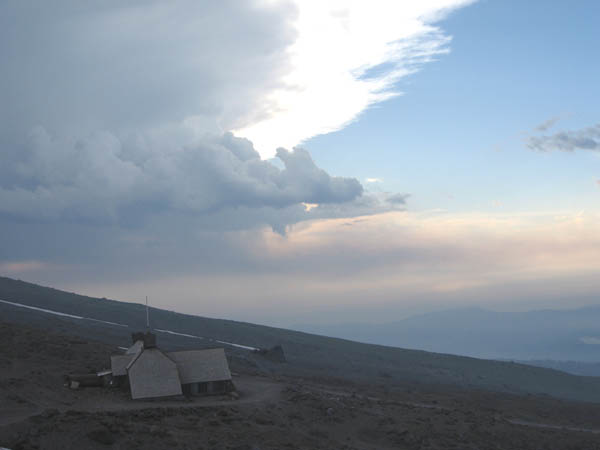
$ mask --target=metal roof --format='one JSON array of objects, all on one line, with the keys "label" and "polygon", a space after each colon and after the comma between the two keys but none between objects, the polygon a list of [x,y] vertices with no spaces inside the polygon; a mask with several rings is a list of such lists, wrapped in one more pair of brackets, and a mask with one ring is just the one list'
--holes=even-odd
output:
[{"label": "metal roof", "polygon": [[223,348],[214,348],[216,349],[195,350],[172,352],[166,355],[176,363],[179,373],[179,377],[182,384],[205,382],[213,381],[230,380],[231,375],[225,354]]},{"label": "metal roof", "polygon": [[126,367],[136,355],[130,354],[126,354],[124,355],[115,355],[111,356],[111,366],[112,372],[114,376],[123,376],[127,375]]}]

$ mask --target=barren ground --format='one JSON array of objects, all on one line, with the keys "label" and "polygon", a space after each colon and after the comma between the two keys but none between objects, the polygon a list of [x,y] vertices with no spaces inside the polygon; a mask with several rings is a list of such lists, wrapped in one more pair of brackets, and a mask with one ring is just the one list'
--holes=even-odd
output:
[{"label": "barren ground", "polygon": [[126,392],[101,388],[69,389],[63,386],[63,375],[70,372],[84,372],[105,367],[113,348],[106,345],[14,324],[0,323],[0,446],[12,449],[62,449],[66,448],[115,449],[147,448],[216,449],[559,449],[600,449],[600,404],[570,402],[535,396],[523,396],[468,390],[453,390],[442,386],[394,385],[384,388],[324,378],[261,376],[241,372],[234,379],[241,398],[211,397],[191,400],[183,398],[165,401],[130,401]]}]

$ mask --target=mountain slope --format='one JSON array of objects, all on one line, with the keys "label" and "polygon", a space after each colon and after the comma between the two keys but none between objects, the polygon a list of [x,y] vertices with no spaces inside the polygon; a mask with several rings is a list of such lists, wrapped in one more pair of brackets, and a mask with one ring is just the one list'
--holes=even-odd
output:
[{"label": "mountain slope", "polygon": [[526,360],[569,360],[593,362],[600,362],[600,305],[572,310],[546,310],[523,312],[496,312],[475,308],[460,309],[430,313],[407,318],[398,322],[380,324],[298,325],[296,329],[377,344],[405,347],[484,358]]},{"label": "mountain slope", "polygon": [[[245,364],[274,373],[307,377],[316,376],[365,381],[392,387],[410,383],[450,384],[461,387],[487,389],[520,393],[535,393],[580,400],[600,402],[600,378],[575,376],[553,370],[506,362],[492,361],[367,344],[240,322],[199,317],[152,308],[152,327],[255,347],[266,348],[279,344],[283,345],[288,363],[284,364],[268,363],[253,353],[239,348],[227,347],[228,352],[236,364]],[[145,328],[144,305],[81,296],[6,278],[0,278],[0,299],[89,318],[129,325],[126,327],[57,316],[0,303],[0,312],[3,321],[26,323],[58,330],[116,345],[128,345],[130,331]],[[215,343],[174,335],[159,334],[159,345],[168,348],[196,347]]]}]

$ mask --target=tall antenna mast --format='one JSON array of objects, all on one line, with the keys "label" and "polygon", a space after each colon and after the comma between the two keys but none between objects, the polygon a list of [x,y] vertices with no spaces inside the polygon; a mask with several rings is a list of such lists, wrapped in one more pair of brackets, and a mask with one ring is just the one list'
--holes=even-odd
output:
[{"label": "tall antenna mast", "polygon": [[147,295],[146,297],[146,311],[147,327],[148,331],[150,329],[149,316],[148,299]]}]

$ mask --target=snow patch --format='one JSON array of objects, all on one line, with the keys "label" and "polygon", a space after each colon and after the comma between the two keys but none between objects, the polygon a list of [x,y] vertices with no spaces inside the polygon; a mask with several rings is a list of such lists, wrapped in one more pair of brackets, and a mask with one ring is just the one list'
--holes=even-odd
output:
[{"label": "snow patch", "polygon": [[240,344],[232,343],[226,341],[222,341],[204,337],[181,333],[176,332],[168,330],[158,329],[154,329],[154,331],[181,336],[198,339],[206,340],[234,347],[252,351],[256,351],[260,349],[253,347]]},{"label": "snow patch", "polygon": [[168,330],[158,329],[154,329],[154,331],[170,334],[175,335],[193,338],[200,339],[206,339],[206,338],[198,336],[182,333],[175,332]]},{"label": "snow patch", "polygon": [[[14,306],[28,309],[55,315],[80,320],[88,320],[96,322],[103,323],[115,326],[128,327],[128,325],[80,316],[42,308],[17,303],[4,300],[0,300],[0,302]],[[259,349],[255,347],[218,340],[199,336],[160,329],[154,329],[154,331],[191,338],[206,340],[213,342],[251,351],[258,351]],[[128,350],[123,347],[118,347],[121,349]]]},{"label": "snow patch", "polygon": [[590,345],[600,345],[600,338],[598,337],[581,337],[580,340],[582,343]]},{"label": "snow patch", "polygon": [[214,341],[216,342],[235,347],[253,351],[258,351],[259,349],[254,347],[237,344],[224,341],[216,340]]},{"label": "snow patch", "polygon": [[111,325],[124,327],[128,327],[128,325],[107,321],[80,316],[47,309],[32,306],[3,300],[0,300],[0,302],[14,306],[46,313],[59,316],[71,318],[79,320],[88,320],[96,322],[103,323]]},{"label": "snow patch", "polygon": [[24,308],[38,311],[60,316],[72,318],[82,320],[80,319],[84,319],[84,317],[60,312],[41,308],[31,306],[12,302],[3,300],[0,300],[0,302],[14,306],[20,307]]}]

